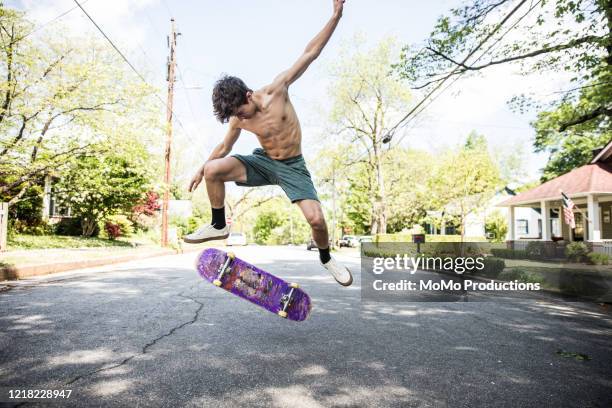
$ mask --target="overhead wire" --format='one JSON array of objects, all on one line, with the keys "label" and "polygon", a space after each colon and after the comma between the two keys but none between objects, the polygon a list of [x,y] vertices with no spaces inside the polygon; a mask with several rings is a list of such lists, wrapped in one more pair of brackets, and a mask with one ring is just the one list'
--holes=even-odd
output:
[{"label": "overhead wire", "polygon": [[[73,7],[60,14],[54,18],[42,24],[37,26],[32,30],[21,37],[19,40],[22,40],[26,38],[44,28],[58,20],[62,18],[79,7],[77,6],[73,6]],[[85,0],[81,3],[84,4],[86,3],[90,0]]]},{"label": "overhead wire", "polygon": [[[96,22],[90,14],[83,8],[81,3],[77,0],[73,0],[82,11],[97,29],[121,57],[137,76],[147,85],[151,86],[145,78],[134,66],[102,29]],[[195,144],[194,140],[189,133],[178,116],[172,108],[170,110],[172,114],[172,118],[176,121],[191,141]],[[169,109],[167,102],[162,99],[161,96],[154,92],[154,96],[163,104],[163,106]]]},{"label": "overhead wire", "polygon": [[[393,126],[386,132],[382,139],[384,143],[389,143],[391,140],[396,129],[400,126],[418,110],[437,90],[441,88],[444,83],[460,69],[460,67],[466,63],[468,59],[472,57],[510,18],[514,13],[520,9],[527,0],[521,0],[496,26],[485,38],[481,40],[475,48],[470,51],[460,64],[459,64],[433,87],[434,88],[425,95],[420,101]],[[459,78],[461,74],[460,75],[455,78]]]},{"label": "overhead wire", "polygon": [[[486,55],[511,31],[538,5],[543,1],[539,0],[534,4],[533,1],[528,10],[513,23],[505,32],[490,45],[487,49],[483,51],[481,55],[473,61],[473,63],[477,62]],[[411,118],[412,120],[416,117],[421,113],[443,93],[458,80],[460,79],[460,76],[456,76],[454,80],[443,89],[437,95],[430,99],[428,103]],[[404,133],[395,145],[399,145],[404,138],[406,137],[407,133]],[[399,128],[405,127],[410,120],[410,119],[406,121],[406,123],[402,124]]]}]

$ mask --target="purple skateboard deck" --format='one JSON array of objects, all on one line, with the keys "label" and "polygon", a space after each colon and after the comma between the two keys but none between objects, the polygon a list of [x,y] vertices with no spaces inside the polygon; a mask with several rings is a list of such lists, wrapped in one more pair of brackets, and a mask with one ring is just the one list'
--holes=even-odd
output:
[{"label": "purple skateboard deck", "polygon": [[[262,307],[276,314],[283,316],[283,296],[291,295],[291,300],[285,310],[287,319],[298,321],[303,321],[308,317],[311,309],[311,302],[309,296],[299,288],[292,288],[289,283],[236,257],[229,261],[226,271],[220,280],[220,287],[231,293]],[[218,278],[219,272],[228,259],[228,253],[214,248],[208,248],[199,254],[196,266],[199,275],[204,279],[212,283]]]}]

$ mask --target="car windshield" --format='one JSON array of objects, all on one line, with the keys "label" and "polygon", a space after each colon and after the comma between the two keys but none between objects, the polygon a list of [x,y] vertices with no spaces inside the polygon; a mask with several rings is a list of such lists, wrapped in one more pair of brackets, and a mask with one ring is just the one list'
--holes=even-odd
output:
[{"label": "car windshield", "polygon": [[231,233],[230,236],[235,237],[241,237],[244,235],[241,233]]}]

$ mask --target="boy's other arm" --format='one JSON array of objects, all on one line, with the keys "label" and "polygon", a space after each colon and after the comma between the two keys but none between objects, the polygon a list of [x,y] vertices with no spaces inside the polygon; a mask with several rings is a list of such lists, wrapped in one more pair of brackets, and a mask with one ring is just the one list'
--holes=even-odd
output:
[{"label": "boy's other arm", "polygon": [[204,170],[206,163],[212,160],[222,158],[226,156],[230,153],[233,146],[237,140],[242,130],[237,125],[238,120],[234,117],[232,117],[229,122],[229,128],[222,142],[215,147],[207,160],[193,177],[190,183],[188,190],[190,192],[194,192],[204,177]]},{"label": "boy's other arm", "polygon": [[319,55],[331,37],[342,15],[344,0],[333,0],[334,11],[332,17],[324,27],[307,45],[303,53],[293,65],[292,67],[278,75],[273,82],[272,87],[277,87],[281,86],[286,88],[298,79],[306,70],[309,66]]}]

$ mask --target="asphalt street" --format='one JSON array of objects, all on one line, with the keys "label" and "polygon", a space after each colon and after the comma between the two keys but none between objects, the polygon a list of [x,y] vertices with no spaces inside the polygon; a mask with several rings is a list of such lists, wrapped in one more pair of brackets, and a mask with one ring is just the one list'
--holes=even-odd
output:
[{"label": "asphalt street", "polygon": [[[338,285],[318,263],[317,254],[302,247],[249,247],[233,248],[237,255],[287,280],[297,282],[310,294],[314,305],[310,319],[299,323],[284,320],[202,280],[193,269],[196,253],[168,256],[21,281],[0,291],[0,390],[17,389],[72,390],[70,398],[56,401],[57,406],[228,407],[574,407],[612,407],[612,315],[596,304],[567,302],[549,295],[498,302],[366,302],[361,299],[358,254],[345,252],[338,257],[354,271],[355,284],[347,289]],[[50,401],[42,399],[24,406],[46,406]]]}]

